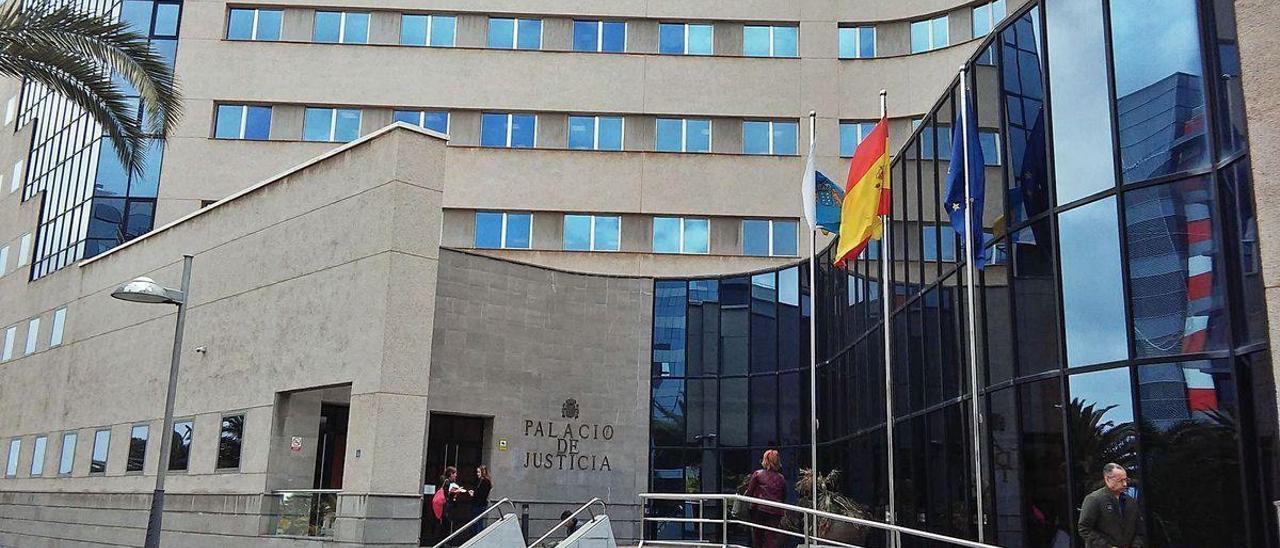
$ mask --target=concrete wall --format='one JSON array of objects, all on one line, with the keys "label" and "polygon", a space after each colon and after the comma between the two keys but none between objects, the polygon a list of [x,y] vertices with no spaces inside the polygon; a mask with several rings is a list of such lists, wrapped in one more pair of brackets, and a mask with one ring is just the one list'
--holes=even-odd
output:
[{"label": "concrete wall", "polygon": [[[493,499],[505,497],[532,503],[531,516],[544,524],[530,527],[538,534],[555,523],[547,520],[596,496],[606,500],[619,537],[637,539],[638,500],[635,495],[646,488],[648,471],[649,361],[652,308],[652,279],[601,277],[552,271],[460,252],[446,251],[442,252],[432,362],[430,411],[493,417],[493,429],[485,455],[495,479]],[[571,398],[581,407],[578,418],[564,418],[561,407]],[[570,442],[577,444],[570,450],[559,445]],[[498,446],[504,439],[509,446],[504,452]],[[564,437],[568,425],[573,435]]]}]

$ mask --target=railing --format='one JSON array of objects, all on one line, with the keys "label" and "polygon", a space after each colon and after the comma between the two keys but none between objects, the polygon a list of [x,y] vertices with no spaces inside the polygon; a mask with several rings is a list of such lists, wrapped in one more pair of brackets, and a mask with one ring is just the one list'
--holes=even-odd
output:
[{"label": "railing", "polygon": [[273,492],[272,496],[276,498],[276,505],[270,516],[268,534],[282,536],[321,537],[332,537],[334,521],[337,513],[337,497],[341,490],[331,489],[307,489],[303,490],[282,490]]},{"label": "railing", "polygon": [[[608,510],[605,504],[598,498],[593,498],[561,521],[553,527],[545,534],[530,544],[528,548],[534,548],[540,545],[550,537],[557,531],[575,519],[581,512],[588,511],[594,505],[599,505],[603,512]],[[591,519],[593,520],[598,516],[593,512],[591,512]]]},{"label": "railing", "polygon": [[[815,540],[823,545],[838,546],[844,548],[863,548],[856,545],[812,534],[807,526],[802,533],[742,520],[730,516],[730,508],[736,502],[779,509],[804,515],[806,524],[815,520],[841,523],[882,531],[894,541],[901,535],[909,536],[971,548],[999,548],[995,546],[920,530],[874,521],[846,516],[798,506],[741,495],[725,494],[640,493],[639,497],[647,504],[652,501],[673,501],[693,503],[699,505],[699,517],[693,518],[650,516],[646,508],[644,523],[661,522],[698,524],[699,537],[697,541],[683,540],[647,540],[643,531],[640,546],[651,545],[722,547],[737,546],[729,543],[729,526],[734,525],[786,535],[803,539],[808,546],[814,546]],[[702,517],[702,505],[709,501],[719,501],[721,513],[719,519]],[[709,542],[703,535],[702,525],[713,524],[720,526],[720,542]],[[890,542],[886,545],[897,545],[899,542]]]},{"label": "railing", "polygon": [[[509,498],[504,498],[489,507],[462,526],[458,528],[443,539],[433,546],[433,548],[440,548],[444,546],[455,537],[465,532],[470,530],[472,526],[479,522],[496,509],[505,504],[509,506],[511,510],[510,515],[515,515],[517,512],[515,505]],[[499,520],[508,514],[499,513]]]}]

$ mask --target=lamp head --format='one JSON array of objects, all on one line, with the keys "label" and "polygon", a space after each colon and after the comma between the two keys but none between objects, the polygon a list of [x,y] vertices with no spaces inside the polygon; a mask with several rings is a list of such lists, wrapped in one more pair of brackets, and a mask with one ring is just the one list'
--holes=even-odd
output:
[{"label": "lamp head", "polygon": [[144,303],[159,303],[180,304],[184,297],[181,292],[163,287],[150,278],[146,277],[140,277],[125,283],[112,292],[111,297],[126,301]]}]

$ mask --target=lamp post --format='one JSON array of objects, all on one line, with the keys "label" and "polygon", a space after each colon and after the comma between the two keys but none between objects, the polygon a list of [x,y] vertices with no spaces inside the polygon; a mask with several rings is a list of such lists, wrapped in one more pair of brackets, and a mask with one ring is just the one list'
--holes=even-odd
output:
[{"label": "lamp post", "polygon": [[157,467],[155,486],[151,503],[145,541],[145,548],[159,548],[164,505],[165,481],[167,469],[166,457],[171,453],[177,376],[181,351],[193,256],[184,253],[181,289],[177,290],[161,286],[150,278],[140,277],[121,285],[110,295],[114,298],[134,302],[153,304],[177,304],[177,318],[169,372],[161,442]]}]

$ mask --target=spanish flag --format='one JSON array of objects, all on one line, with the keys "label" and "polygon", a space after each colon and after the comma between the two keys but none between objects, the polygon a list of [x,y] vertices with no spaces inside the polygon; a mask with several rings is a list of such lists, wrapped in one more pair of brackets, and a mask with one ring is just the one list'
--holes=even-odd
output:
[{"label": "spanish flag", "polygon": [[881,239],[882,227],[879,216],[890,214],[891,202],[889,167],[887,118],[882,118],[858,146],[851,162],[842,205],[840,230],[835,265],[840,266],[859,255],[871,238]]}]

